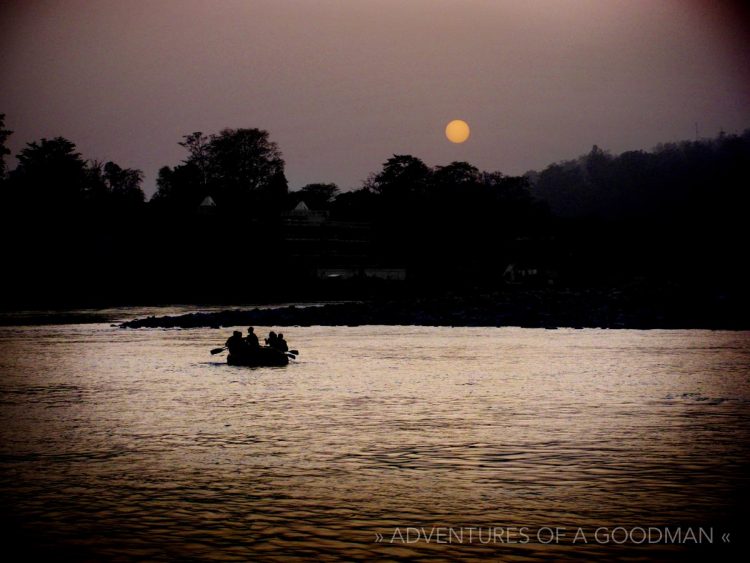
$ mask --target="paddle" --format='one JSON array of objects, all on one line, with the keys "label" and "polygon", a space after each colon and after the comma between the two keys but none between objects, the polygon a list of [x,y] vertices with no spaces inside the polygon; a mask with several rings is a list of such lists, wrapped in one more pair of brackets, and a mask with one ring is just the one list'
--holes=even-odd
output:
[{"label": "paddle", "polygon": [[[215,348],[210,351],[211,355],[216,355],[228,349],[225,347],[218,347],[220,348]],[[296,359],[296,356],[300,354],[298,350],[291,350],[287,352],[286,351],[287,356],[291,358]]]}]

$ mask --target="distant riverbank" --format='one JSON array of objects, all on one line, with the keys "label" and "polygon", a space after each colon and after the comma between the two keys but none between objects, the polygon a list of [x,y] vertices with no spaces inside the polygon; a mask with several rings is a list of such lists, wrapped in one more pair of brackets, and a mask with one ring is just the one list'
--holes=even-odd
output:
[{"label": "distant riverbank", "polygon": [[122,328],[180,328],[250,326],[314,326],[403,325],[430,326],[514,326],[532,328],[556,328],[709,329],[750,330],[747,302],[722,294],[661,290],[606,289],[557,290],[545,289],[516,289],[501,293],[471,296],[329,304],[318,307],[294,307],[237,309],[140,318],[122,323]]},{"label": "distant riverbank", "polygon": [[[166,305],[116,305],[94,308],[75,308],[0,310],[0,326],[78,325],[104,323],[123,323],[136,319],[151,317],[177,317],[200,311],[200,313],[220,313],[230,308],[246,310],[258,308],[282,308],[291,306],[300,307],[319,307],[325,305],[326,301],[296,301],[271,304],[264,303],[236,304],[177,303]],[[333,301],[329,303],[341,303],[341,301]]]}]

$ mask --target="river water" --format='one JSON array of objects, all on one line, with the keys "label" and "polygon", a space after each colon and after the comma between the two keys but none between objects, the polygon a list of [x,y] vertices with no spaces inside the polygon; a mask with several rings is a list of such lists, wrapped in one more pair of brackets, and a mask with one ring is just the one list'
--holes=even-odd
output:
[{"label": "river water", "polygon": [[[667,560],[721,556],[742,545],[750,463],[750,332],[395,327],[294,327],[283,330],[291,346],[302,354],[286,368],[230,368],[208,351],[224,341],[230,330],[124,330],[105,324],[20,327],[0,327],[0,485],[5,541],[32,554],[80,560],[349,560],[365,559],[542,561],[552,559]],[[666,528],[669,541],[656,541]],[[644,543],[639,529],[652,536]]]}]

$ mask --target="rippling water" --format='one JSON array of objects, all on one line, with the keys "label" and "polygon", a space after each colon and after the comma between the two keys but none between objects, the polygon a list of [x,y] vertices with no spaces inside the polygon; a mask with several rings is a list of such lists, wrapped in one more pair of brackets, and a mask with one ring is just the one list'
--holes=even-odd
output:
[{"label": "rippling water", "polygon": [[[313,327],[284,329],[291,346],[302,351],[298,361],[285,368],[250,369],[227,366],[207,350],[222,343],[228,332],[208,329],[127,331],[99,324],[0,328],[0,491],[5,531],[15,543],[37,553],[91,560],[127,560],[450,559],[492,558],[523,561],[592,557],[611,560],[678,559],[722,549],[719,535],[731,531],[735,546],[741,539],[750,471],[750,334],[739,332],[563,330],[397,327]],[[716,530],[713,545],[621,545],[592,541],[571,545],[570,538],[544,545],[536,535],[542,526],[568,529],[624,526],[699,527]],[[432,528],[528,527],[529,543],[435,541]]]}]

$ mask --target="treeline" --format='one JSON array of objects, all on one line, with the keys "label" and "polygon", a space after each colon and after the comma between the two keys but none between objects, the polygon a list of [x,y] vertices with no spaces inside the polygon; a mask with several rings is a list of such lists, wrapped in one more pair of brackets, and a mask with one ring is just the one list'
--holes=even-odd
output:
[{"label": "treeline", "polygon": [[218,134],[207,136],[200,131],[185,136],[179,144],[187,150],[188,156],[181,164],[173,168],[166,166],[159,170],[157,182],[158,189],[152,200],[153,204],[164,209],[180,210],[191,212],[208,196],[219,202],[221,209],[239,211],[261,217],[279,213],[285,207],[288,188],[281,151],[276,144],[270,140],[267,132],[259,129],[225,129]]},{"label": "treeline", "polygon": [[596,146],[587,154],[576,159],[552,164],[540,172],[527,173],[535,196],[547,202],[557,216],[569,218],[597,217],[608,220],[680,221],[702,217],[701,223],[717,223],[726,226],[728,218],[736,218],[748,201],[748,188],[750,184],[750,129],[739,135],[720,134],[717,138],[658,145],[653,151],[630,151],[614,156]]},{"label": "treeline", "polygon": [[750,129],[738,135],[719,134],[716,138],[657,145],[652,151],[629,151],[615,156],[595,146],[589,153],[576,159],[552,164],[540,172],[527,173],[532,193],[547,204],[557,223],[558,239],[567,241],[571,250],[568,266],[577,272],[580,284],[604,274],[604,279],[666,281],[684,286],[713,287],[719,292],[725,289],[743,293],[748,280],[742,258],[748,241],[747,210],[750,203]]},{"label": "treeline", "polygon": [[[596,147],[586,155],[517,177],[483,170],[463,161],[432,167],[413,155],[393,155],[357,189],[341,190],[333,183],[317,183],[289,191],[281,149],[261,129],[225,129],[215,134],[191,133],[180,141],[186,156],[180,164],[159,170],[156,194],[147,202],[142,190],[143,172],[108,162],[87,161],[70,141],[61,137],[28,143],[17,155],[18,165],[11,171],[0,158],[1,235],[8,245],[8,287],[3,302],[38,304],[191,301],[247,301],[329,297],[318,281],[291,256],[282,216],[302,200],[312,210],[324,211],[331,221],[365,223],[372,238],[363,259],[368,265],[405,268],[411,291],[493,291],[508,283],[520,283],[510,270],[534,274],[526,281],[557,286],[616,286],[638,280],[727,287],[744,283],[741,254],[746,238],[744,215],[748,202],[750,133],[659,146],[651,152],[633,151],[614,156]],[[0,157],[10,154],[5,145],[9,134],[0,116]]]},{"label": "treeline", "polygon": [[[61,137],[30,143],[17,154],[18,166],[7,174],[4,161],[2,165],[2,182],[4,206],[15,213],[29,214],[44,213],[52,210],[73,209],[84,209],[90,212],[99,212],[108,208],[114,211],[131,210],[142,205],[145,199],[141,186],[143,175],[140,170],[123,168],[113,162],[85,161],[72,142]],[[0,139],[3,143],[1,153],[10,154],[4,143],[11,132],[2,128]],[[4,125],[0,118],[0,129]]]}]

